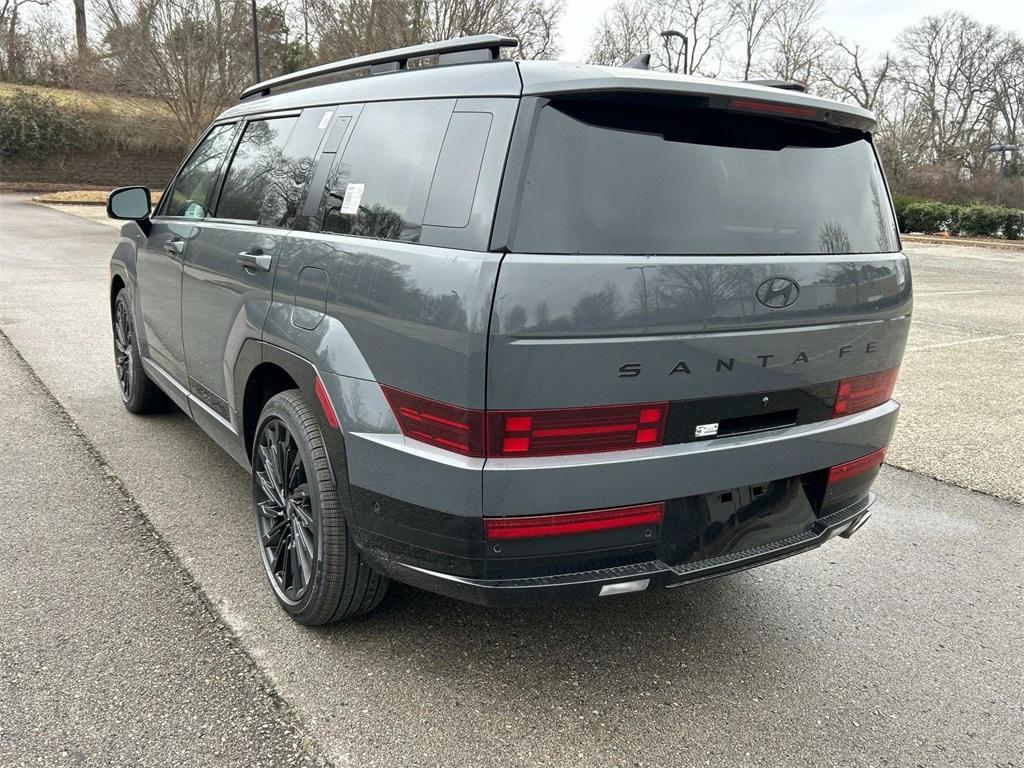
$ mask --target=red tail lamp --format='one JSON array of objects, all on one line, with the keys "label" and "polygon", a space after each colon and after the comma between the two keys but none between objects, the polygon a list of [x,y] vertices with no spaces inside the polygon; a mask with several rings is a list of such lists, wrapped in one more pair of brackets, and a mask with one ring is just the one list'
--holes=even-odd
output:
[{"label": "red tail lamp", "polygon": [[658,502],[640,505],[592,511],[520,517],[496,518],[484,518],[485,538],[489,540],[506,540],[560,536],[603,531],[647,525],[660,525],[664,517],[664,502]]},{"label": "red tail lamp", "polygon": [[817,108],[782,103],[761,101],[739,98],[732,98],[729,102],[729,109],[760,113],[778,116],[812,119],[817,118],[819,114]]},{"label": "red tail lamp", "polygon": [[468,456],[484,457],[484,419],[482,411],[458,407],[381,385],[383,391],[404,435],[414,439]]},{"label": "red tail lamp", "polygon": [[891,399],[899,371],[898,367],[884,371],[842,380],[838,385],[836,400],[832,416],[834,418],[867,410],[887,402]]},{"label": "red tail lamp", "polygon": [[494,457],[539,456],[589,453],[659,446],[663,444],[669,403],[653,403],[636,405],[519,411],[500,411],[487,413],[488,443],[488,455]]},{"label": "red tail lamp", "polygon": [[831,486],[854,478],[881,466],[884,461],[886,450],[884,447],[867,455],[842,464],[831,467],[828,474],[827,485]]}]

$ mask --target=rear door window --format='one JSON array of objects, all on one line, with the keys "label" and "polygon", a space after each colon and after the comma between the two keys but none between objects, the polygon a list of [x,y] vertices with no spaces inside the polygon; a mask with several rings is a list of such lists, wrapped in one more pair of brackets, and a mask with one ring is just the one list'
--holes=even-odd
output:
[{"label": "rear door window", "polygon": [[351,235],[414,242],[419,240],[432,179],[455,100],[422,100],[405,102],[384,102],[367,104],[359,116],[341,159],[334,171],[321,230]]},{"label": "rear door window", "polygon": [[565,99],[542,106],[531,144],[511,247],[520,252],[583,254],[822,254],[891,252],[898,248],[895,224],[879,167],[866,133],[849,129],[653,100],[623,104],[610,100]]},{"label": "rear door window", "polygon": [[202,218],[206,215],[210,197],[216,184],[222,162],[230,147],[236,126],[235,124],[221,124],[213,127],[185,162],[174,183],[161,210],[162,215],[195,218]]},{"label": "rear door window", "polygon": [[255,120],[248,123],[227,171],[216,212],[216,218],[259,222],[268,204],[267,217],[277,217],[281,201],[291,194],[292,180],[284,152],[285,145],[299,117],[287,117]]}]

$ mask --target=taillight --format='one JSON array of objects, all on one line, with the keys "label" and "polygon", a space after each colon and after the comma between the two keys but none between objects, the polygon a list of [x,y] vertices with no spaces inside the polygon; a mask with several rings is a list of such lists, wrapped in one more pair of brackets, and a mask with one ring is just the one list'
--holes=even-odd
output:
[{"label": "taillight", "polygon": [[636,405],[537,410],[487,412],[487,454],[494,457],[514,457],[577,454],[659,446],[663,444],[668,407],[667,402]]},{"label": "taillight", "polygon": [[395,415],[402,433],[408,437],[468,456],[484,457],[484,419],[481,411],[453,406],[382,385],[382,389]]},{"label": "taillight", "polygon": [[891,399],[899,369],[898,367],[884,371],[842,380],[838,386],[835,404],[832,416],[834,418],[860,412],[883,404]]},{"label": "taillight", "polygon": [[484,518],[485,537],[490,540],[550,537],[602,531],[646,525],[659,525],[664,518],[664,502],[658,502],[634,506],[583,512],[503,518]]},{"label": "taillight", "polygon": [[851,479],[881,466],[884,461],[886,448],[882,448],[867,455],[842,464],[831,467],[828,474],[827,485],[831,486]]},{"label": "taillight", "polygon": [[819,117],[817,108],[774,102],[769,102],[738,98],[731,98],[729,102],[729,109],[751,112],[756,112],[779,116],[813,119]]}]

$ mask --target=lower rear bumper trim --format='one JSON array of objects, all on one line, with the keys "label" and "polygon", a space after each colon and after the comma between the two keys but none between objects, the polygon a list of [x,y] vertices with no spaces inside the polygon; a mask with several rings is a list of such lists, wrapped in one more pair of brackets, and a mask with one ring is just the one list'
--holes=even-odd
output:
[{"label": "lower rear bumper trim", "polygon": [[[498,580],[481,580],[443,573],[394,560],[385,560],[377,564],[399,579],[439,593],[485,605],[493,605],[549,599],[585,599],[598,597],[606,585],[649,579],[650,587],[672,588],[765,564],[817,548],[837,535],[847,538],[857,531],[868,519],[875,496],[869,493],[852,505],[817,520],[812,530],[755,548],[681,565],[671,565],[659,560],[559,575]],[[605,594],[614,594],[616,590],[605,590]]]}]

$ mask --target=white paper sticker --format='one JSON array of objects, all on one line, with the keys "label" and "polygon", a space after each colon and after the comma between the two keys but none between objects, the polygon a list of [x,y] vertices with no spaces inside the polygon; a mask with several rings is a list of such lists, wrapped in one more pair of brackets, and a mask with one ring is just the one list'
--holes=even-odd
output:
[{"label": "white paper sticker", "polygon": [[340,214],[354,214],[358,213],[359,207],[364,189],[364,183],[348,183],[346,188],[342,205],[340,209]]},{"label": "white paper sticker", "polygon": [[333,109],[324,113],[318,126],[318,130],[322,131],[326,128],[329,123],[331,117],[333,113]]}]

